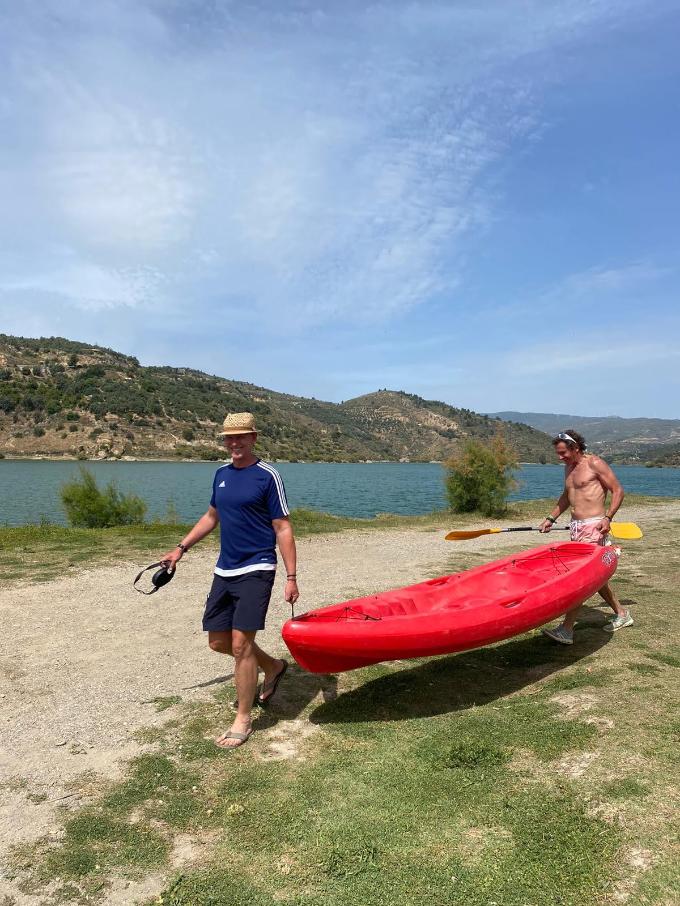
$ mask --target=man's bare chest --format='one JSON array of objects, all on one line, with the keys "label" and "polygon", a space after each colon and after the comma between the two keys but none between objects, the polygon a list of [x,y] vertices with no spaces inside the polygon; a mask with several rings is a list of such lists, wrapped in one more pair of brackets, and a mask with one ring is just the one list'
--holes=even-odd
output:
[{"label": "man's bare chest", "polygon": [[595,486],[601,486],[598,477],[594,471],[586,464],[579,464],[565,476],[565,484],[568,489],[572,489],[576,491],[583,491]]}]

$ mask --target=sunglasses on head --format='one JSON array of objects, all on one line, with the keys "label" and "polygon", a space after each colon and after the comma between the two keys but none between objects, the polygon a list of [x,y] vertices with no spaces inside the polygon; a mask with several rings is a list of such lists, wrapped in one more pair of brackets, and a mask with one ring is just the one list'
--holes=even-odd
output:
[{"label": "sunglasses on head", "polygon": [[556,435],[556,440],[568,441],[577,444],[577,441],[572,437],[569,434],[561,432]]}]

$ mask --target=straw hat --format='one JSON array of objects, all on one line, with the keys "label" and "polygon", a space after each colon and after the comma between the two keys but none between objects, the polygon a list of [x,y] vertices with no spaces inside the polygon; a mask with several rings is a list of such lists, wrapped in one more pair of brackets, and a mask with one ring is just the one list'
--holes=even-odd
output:
[{"label": "straw hat", "polygon": [[249,412],[244,412],[240,413],[231,413],[226,416],[223,423],[223,431],[218,433],[220,436],[229,435],[235,435],[252,433],[256,433],[256,429],[253,414]]}]

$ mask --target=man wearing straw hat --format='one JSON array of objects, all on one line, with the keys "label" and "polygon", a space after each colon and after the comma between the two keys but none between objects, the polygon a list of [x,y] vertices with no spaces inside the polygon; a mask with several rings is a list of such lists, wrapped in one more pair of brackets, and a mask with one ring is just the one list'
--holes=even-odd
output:
[{"label": "man wearing straw hat", "polygon": [[257,436],[253,414],[245,412],[226,415],[222,433],[232,461],[218,469],[215,475],[209,508],[175,549],[162,559],[173,568],[190,548],[220,525],[221,549],[203,618],[203,629],[208,632],[208,644],[212,650],[233,656],[235,661],[235,679],[238,698],[236,719],[230,729],[215,740],[218,747],[230,749],[243,745],[252,734],[251,711],[257,691],[258,667],[264,672],[264,680],[257,696],[258,705],[265,706],[272,699],[288,666],[285,660],[272,658],[254,642],[257,631],[263,629],[274,580],[277,559],[275,551],[277,544],[286,568],[285,600],[293,605],[299,597],[296,575],[296,549],[283,482],[277,470],[257,457],[253,451]]}]

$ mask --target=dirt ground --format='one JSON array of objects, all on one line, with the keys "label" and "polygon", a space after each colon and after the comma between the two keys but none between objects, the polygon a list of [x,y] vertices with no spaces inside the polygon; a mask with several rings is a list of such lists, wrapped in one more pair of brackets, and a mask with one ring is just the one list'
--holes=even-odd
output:
[{"label": "dirt ground", "polygon": [[[180,696],[183,701],[208,700],[216,687],[232,678],[232,659],[210,652],[199,622],[214,563],[214,552],[198,547],[182,561],[175,581],[152,597],[143,597],[132,589],[132,578],[143,564],[127,561],[41,584],[17,584],[0,592],[0,903],[30,903],[12,885],[8,857],[11,847],[30,842],[57,828],[59,811],[87,801],[87,782],[118,777],[128,760],[148,748],[135,740],[135,730],[164,723],[170,715],[157,709],[154,699]],[[298,541],[301,597],[297,612],[373,591],[397,587],[452,570],[452,556],[463,547],[445,542],[441,530],[388,530],[311,536]],[[465,542],[463,551],[484,553],[484,561],[543,540],[539,536],[493,535]],[[266,630],[258,637],[261,645],[272,653],[283,654],[280,626],[290,615],[290,607],[282,601],[282,576],[278,576]],[[627,508],[620,518],[641,524],[680,518],[680,503],[646,508]],[[280,744],[281,727],[269,730],[273,745]],[[233,715],[225,712],[225,727]]]}]

